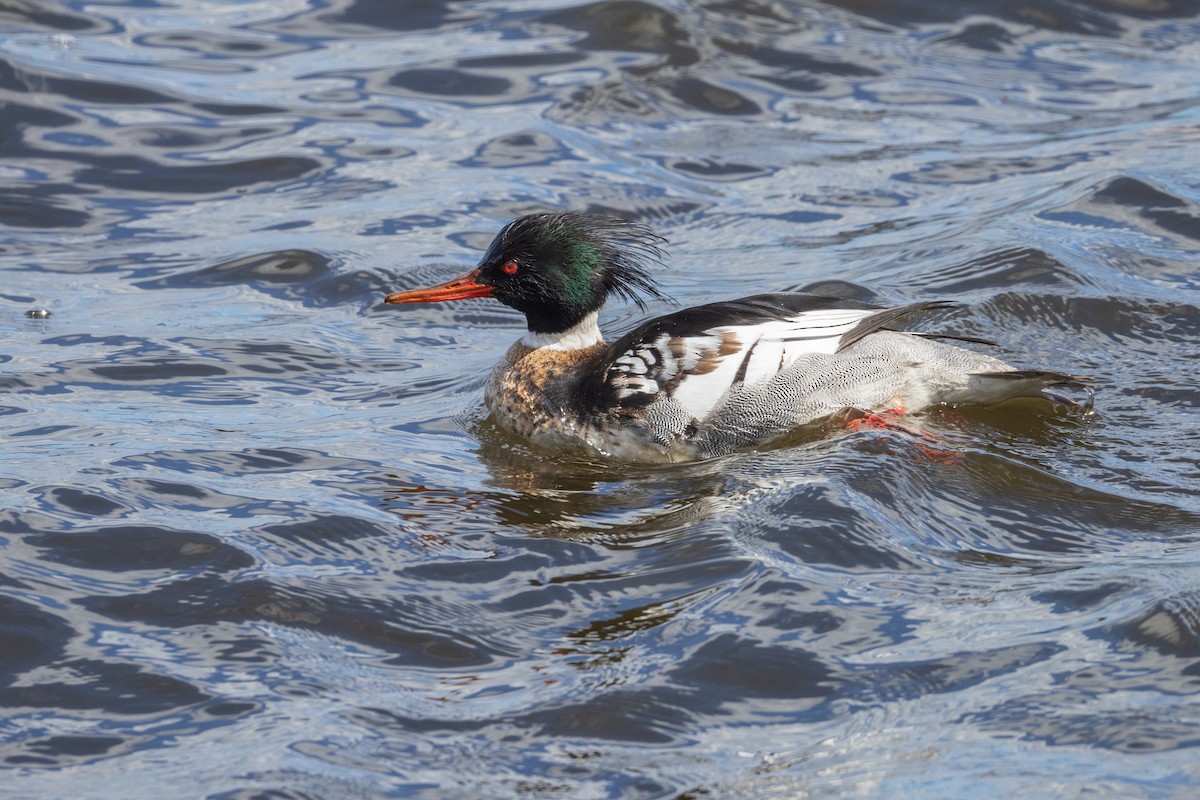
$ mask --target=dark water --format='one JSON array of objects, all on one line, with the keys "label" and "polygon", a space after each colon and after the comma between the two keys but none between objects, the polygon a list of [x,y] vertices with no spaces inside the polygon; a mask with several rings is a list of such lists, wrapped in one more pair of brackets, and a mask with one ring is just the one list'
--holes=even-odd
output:
[{"label": "dark water", "polygon": [[[1191,797],[1200,778],[1200,269],[1200,4],[1167,0],[992,2],[415,2],[328,0],[107,3],[0,1],[0,489],[0,760],[5,798],[420,798]],[[912,437],[885,431],[848,432],[707,464],[636,468],[537,453],[493,430],[481,414],[481,380],[521,326],[514,313],[486,301],[400,309],[381,305],[383,292],[446,279],[471,264],[504,220],[535,209],[608,208],[649,221],[672,242],[664,286],[684,304],[815,284],[888,303],[945,297],[965,305],[949,319],[1017,364],[1095,376],[1095,415],[1056,414],[1042,405],[931,414],[925,423],[954,457],[929,459]],[[619,328],[638,314],[612,307],[604,319]]]}]

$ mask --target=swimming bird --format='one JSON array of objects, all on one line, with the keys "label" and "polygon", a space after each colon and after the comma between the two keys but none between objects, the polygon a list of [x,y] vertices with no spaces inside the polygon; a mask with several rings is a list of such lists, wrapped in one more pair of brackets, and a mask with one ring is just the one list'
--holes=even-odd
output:
[{"label": "swimming bird", "polygon": [[[598,312],[613,294],[645,307],[644,297],[668,300],[646,268],[663,260],[662,239],[640,222],[578,212],[532,214],[518,218],[500,230],[474,271],[434,287],[390,293],[385,302],[397,304],[491,297],[525,314],[528,329],[494,370],[486,387],[485,402],[499,425],[546,448],[581,441],[604,454],[627,460],[661,462],[708,458],[767,443],[804,424],[847,410],[896,416],[941,404],[991,404],[1018,397],[1046,397],[1049,387],[1079,385],[1076,378],[1058,372],[1016,369],[1000,360],[920,333],[892,330],[902,317],[950,305],[936,300],[885,308],[851,300],[800,293],[770,293],[696,306],[648,320],[608,343],[598,327]],[[938,338],[975,340],[940,334]]]}]

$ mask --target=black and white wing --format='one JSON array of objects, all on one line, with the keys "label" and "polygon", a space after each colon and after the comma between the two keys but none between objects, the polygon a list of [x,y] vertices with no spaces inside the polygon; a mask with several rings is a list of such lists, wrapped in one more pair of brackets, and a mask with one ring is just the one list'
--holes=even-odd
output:
[{"label": "black and white wing", "polygon": [[804,355],[822,353],[831,355],[877,330],[883,329],[905,314],[943,304],[922,303],[891,309],[882,309],[854,301],[803,294],[766,294],[691,308],[650,321],[612,343],[600,365],[583,388],[582,398],[594,411],[633,415],[658,403],[668,403],[688,426],[702,423],[733,387],[754,385],[779,374]]}]

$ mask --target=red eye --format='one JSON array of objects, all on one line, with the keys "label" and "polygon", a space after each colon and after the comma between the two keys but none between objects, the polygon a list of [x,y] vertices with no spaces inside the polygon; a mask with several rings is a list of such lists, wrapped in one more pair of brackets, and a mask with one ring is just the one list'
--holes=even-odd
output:
[{"label": "red eye", "polygon": [[518,270],[518,265],[516,261],[512,260],[503,263],[502,268],[503,272],[510,275],[515,274]]}]

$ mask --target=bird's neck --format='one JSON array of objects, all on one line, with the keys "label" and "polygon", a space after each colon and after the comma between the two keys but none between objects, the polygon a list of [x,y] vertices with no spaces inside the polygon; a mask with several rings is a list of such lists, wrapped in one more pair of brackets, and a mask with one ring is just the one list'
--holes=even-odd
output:
[{"label": "bird's neck", "polygon": [[605,343],[598,325],[598,311],[593,311],[568,329],[558,332],[528,332],[521,338],[520,343],[534,350],[545,349],[566,351],[582,349]]}]

